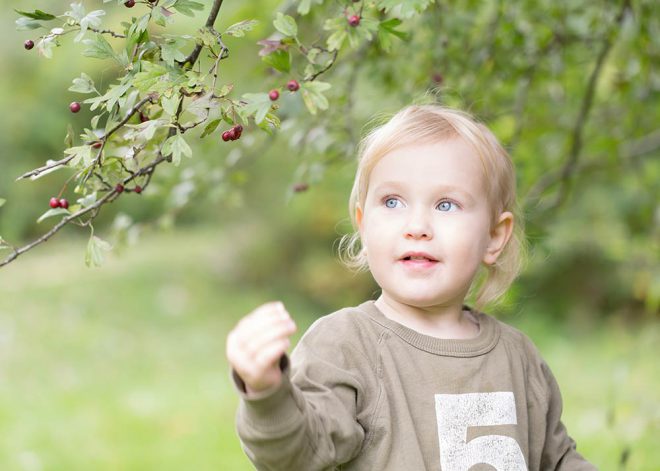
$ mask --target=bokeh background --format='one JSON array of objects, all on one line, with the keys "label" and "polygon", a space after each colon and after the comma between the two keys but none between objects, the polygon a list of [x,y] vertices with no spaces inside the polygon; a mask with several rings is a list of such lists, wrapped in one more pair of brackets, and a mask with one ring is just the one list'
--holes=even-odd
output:
[{"label": "bokeh background", "polygon": [[[529,334],[557,376],[564,396],[564,420],[580,451],[603,470],[654,470],[660,462],[660,371],[659,365],[660,245],[660,16],[652,1],[612,2],[539,1],[501,2],[439,2],[400,27],[411,34],[410,42],[395,41],[390,55],[371,45],[346,50],[324,80],[333,84],[328,112],[310,117],[298,95],[283,94],[280,103],[283,128],[272,137],[249,126],[239,142],[223,143],[217,135],[192,139],[194,157],[177,168],[161,168],[143,195],[127,194],[105,209],[95,224],[95,233],[115,246],[102,268],[86,269],[84,259],[89,230],[72,226],[0,270],[0,470],[251,470],[233,430],[237,403],[224,354],[225,336],[238,319],[263,302],[280,298],[304,331],[317,317],[379,295],[368,274],[351,274],[336,259],[337,240],[350,229],[347,210],[357,142],[373,115],[393,112],[413,101],[435,100],[470,110],[493,128],[515,160],[530,245],[530,262],[501,305],[492,307],[489,312]],[[3,71],[0,77],[0,174],[0,236],[18,247],[47,231],[53,220],[35,223],[68,175],[56,172],[33,182],[15,180],[19,175],[61,155],[67,124],[80,133],[92,115],[69,113],[67,104],[80,97],[66,89],[83,71],[105,86],[118,74],[112,63],[81,57],[82,47],[66,39],[50,61],[24,50],[22,42],[38,33],[15,30],[13,8],[63,11],[70,2],[1,1],[0,30]],[[247,18],[261,21],[245,38],[227,38],[232,58],[222,63],[221,80],[235,84],[236,95],[278,87],[290,78],[271,71],[259,60],[257,41],[271,35],[274,12],[295,10],[296,2],[226,0],[216,24],[219,30]],[[300,22],[301,37],[317,34],[324,19],[341,13],[336,2],[325,2]],[[111,26],[144,8],[140,3],[130,12],[115,3],[85,1],[86,9],[107,8],[104,24]],[[177,18],[171,32],[192,32],[206,20],[204,12],[195,18]],[[558,178],[571,155],[577,159],[570,179]],[[301,182],[310,187],[305,193],[292,191]]]}]

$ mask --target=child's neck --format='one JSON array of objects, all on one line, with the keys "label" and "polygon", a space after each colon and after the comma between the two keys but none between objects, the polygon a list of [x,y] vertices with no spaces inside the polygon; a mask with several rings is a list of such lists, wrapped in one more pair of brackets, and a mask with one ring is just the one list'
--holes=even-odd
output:
[{"label": "child's neck", "polygon": [[444,339],[469,339],[477,337],[479,333],[479,324],[477,320],[469,311],[463,310],[462,305],[421,308],[400,303],[385,296],[381,295],[375,302],[376,307],[388,318],[422,334]]}]

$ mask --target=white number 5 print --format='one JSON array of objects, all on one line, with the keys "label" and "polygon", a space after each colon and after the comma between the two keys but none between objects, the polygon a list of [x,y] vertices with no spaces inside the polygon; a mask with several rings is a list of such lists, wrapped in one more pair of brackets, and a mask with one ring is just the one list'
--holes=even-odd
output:
[{"label": "white number 5 print", "polygon": [[441,471],[467,471],[476,464],[487,464],[492,466],[498,471],[526,471],[527,467],[520,447],[516,440],[508,436],[496,435],[481,436],[467,442],[466,440],[468,427],[513,424],[517,423],[514,397],[512,392],[492,392],[494,393],[436,394],[435,399],[440,450]]}]

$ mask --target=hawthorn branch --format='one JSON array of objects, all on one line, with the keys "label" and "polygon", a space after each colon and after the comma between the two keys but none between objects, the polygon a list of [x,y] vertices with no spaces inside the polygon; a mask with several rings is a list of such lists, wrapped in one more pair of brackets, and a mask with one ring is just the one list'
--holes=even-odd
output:
[{"label": "hawthorn branch", "polygon": [[[120,194],[117,189],[113,189],[93,204],[68,215],[63,218],[45,234],[31,242],[19,248],[13,248],[13,251],[10,255],[0,262],[0,267],[6,265],[14,260],[20,255],[45,242],[62,229],[67,224],[90,213],[93,215],[82,225],[88,225],[98,214],[100,207],[115,200]],[[124,183],[128,183],[138,177],[143,175],[147,176],[147,181],[144,186],[145,188],[148,184],[152,173],[157,166],[168,159],[159,152],[159,156],[154,161],[123,180]]]},{"label": "hawthorn branch", "polygon": [[[204,26],[214,32],[214,25],[220,9],[224,0],[214,0],[213,4],[209,13],[209,15]],[[180,64],[183,68],[187,63],[191,69],[195,64],[202,50],[203,46],[202,44],[197,44],[191,54],[184,59]]]}]

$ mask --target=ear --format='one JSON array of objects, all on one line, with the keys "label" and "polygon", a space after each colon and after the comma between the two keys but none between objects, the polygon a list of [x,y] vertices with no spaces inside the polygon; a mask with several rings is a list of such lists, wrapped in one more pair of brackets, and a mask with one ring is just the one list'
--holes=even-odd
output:
[{"label": "ear", "polygon": [[490,230],[490,240],[485,252],[483,259],[483,262],[487,265],[493,265],[508,242],[512,234],[514,221],[513,213],[507,211],[501,214],[495,226]]},{"label": "ear", "polygon": [[362,226],[363,212],[359,204],[356,207],[355,213],[355,217],[359,230],[361,230]]}]

